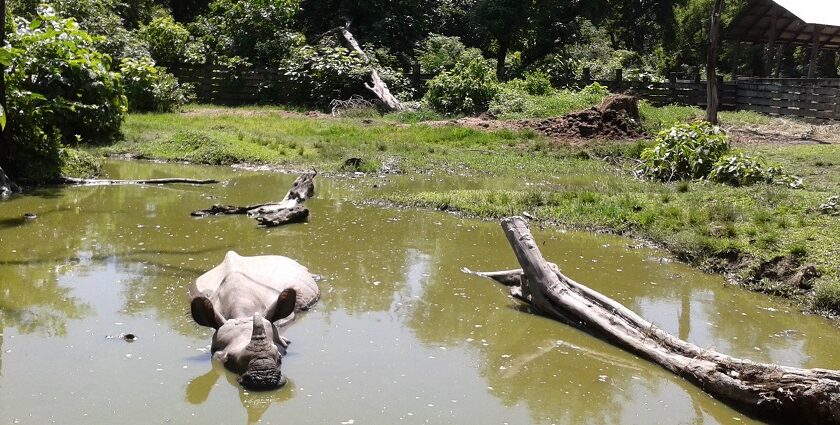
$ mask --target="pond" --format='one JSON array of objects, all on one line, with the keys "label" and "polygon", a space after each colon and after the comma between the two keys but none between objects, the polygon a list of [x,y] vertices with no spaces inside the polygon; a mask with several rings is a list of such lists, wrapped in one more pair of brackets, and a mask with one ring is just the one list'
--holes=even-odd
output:
[{"label": "pond", "polygon": [[[29,424],[152,423],[494,424],[609,423],[635,424],[662,423],[722,424],[755,422],[662,369],[568,326],[529,314],[493,282],[462,274],[459,269],[503,270],[517,265],[498,223],[466,219],[440,212],[387,209],[347,201],[360,191],[483,187],[517,183],[453,177],[318,178],[309,222],[266,230],[242,215],[193,219],[188,212],[216,203],[251,204],[281,198],[295,176],[224,168],[112,161],[106,168],[109,178],[212,177],[225,180],[218,185],[116,186],[47,188],[0,204],[0,422]],[[736,356],[800,367],[840,368],[840,356],[836,355],[837,328],[822,318],[805,316],[783,302],[726,285],[720,276],[704,274],[669,259],[663,251],[637,247],[629,239],[554,229],[533,229],[545,257],[558,263],[567,275],[618,300],[671,333],[697,344]],[[187,288],[198,275],[218,264],[229,249],[244,255],[279,254],[294,258],[321,276],[322,300],[285,333],[293,342],[282,366],[290,384],[277,391],[263,393],[240,390],[233,375],[209,360],[210,331],[193,323],[188,313]],[[138,338],[130,344],[120,336],[130,333]],[[24,221],[26,212],[37,213],[37,220]]]}]

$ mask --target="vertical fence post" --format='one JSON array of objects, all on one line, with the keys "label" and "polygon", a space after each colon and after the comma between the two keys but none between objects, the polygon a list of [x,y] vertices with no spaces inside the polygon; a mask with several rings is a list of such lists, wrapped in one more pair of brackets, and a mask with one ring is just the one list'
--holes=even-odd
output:
[{"label": "vertical fence post", "polygon": [[615,81],[616,87],[615,91],[617,92],[625,90],[624,89],[623,74],[623,69],[619,68],[615,70]]},{"label": "vertical fence post", "polygon": [[677,72],[670,72],[668,77],[669,85],[669,98],[668,103],[673,104],[677,103]]}]

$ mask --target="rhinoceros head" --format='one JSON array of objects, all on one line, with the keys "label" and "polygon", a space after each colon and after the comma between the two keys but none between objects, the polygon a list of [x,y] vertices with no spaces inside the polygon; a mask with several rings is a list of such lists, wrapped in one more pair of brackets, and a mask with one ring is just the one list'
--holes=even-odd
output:
[{"label": "rhinoceros head", "polygon": [[225,320],[215,311],[211,303],[207,302],[193,308],[193,315],[199,323],[205,322],[216,329],[212,344],[213,355],[224,364],[226,368],[241,375],[239,381],[243,387],[254,390],[267,390],[277,388],[285,384],[286,380],[280,371],[281,355],[285,353],[285,345],[273,323],[290,315],[294,312],[296,293],[294,289],[286,289],[279,296],[277,302],[266,311],[264,316],[259,312],[254,313],[252,317],[247,317]]}]

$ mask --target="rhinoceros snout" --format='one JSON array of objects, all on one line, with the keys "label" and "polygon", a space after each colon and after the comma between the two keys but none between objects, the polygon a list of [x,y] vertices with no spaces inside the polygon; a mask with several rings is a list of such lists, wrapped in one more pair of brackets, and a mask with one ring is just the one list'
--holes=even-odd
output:
[{"label": "rhinoceros snout", "polygon": [[286,378],[282,375],[279,362],[269,357],[259,357],[251,360],[245,373],[240,377],[238,381],[244,388],[252,390],[262,391],[275,389],[283,386],[286,382]]}]

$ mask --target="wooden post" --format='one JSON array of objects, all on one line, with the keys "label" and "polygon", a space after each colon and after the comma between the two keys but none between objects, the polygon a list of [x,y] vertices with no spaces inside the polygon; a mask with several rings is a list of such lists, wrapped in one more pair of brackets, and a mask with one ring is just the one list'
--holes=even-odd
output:
[{"label": "wooden post", "polygon": [[677,98],[676,94],[677,90],[676,85],[677,87],[677,73],[672,71],[669,75],[669,103],[673,104],[677,102]]},{"label": "wooden post", "polygon": [[739,59],[741,47],[741,41],[736,41],[733,46],[732,59],[732,68],[731,73],[733,81],[737,79],[739,64]]},{"label": "wooden post", "polygon": [[724,0],[715,0],[711,18],[711,25],[707,64],[707,99],[706,120],[714,125],[718,125],[718,108],[719,104],[718,89],[718,79],[716,73],[717,62],[718,58],[720,21],[721,13],[724,6]]},{"label": "wooden post", "polygon": [[776,53],[774,61],[774,67],[773,76],[778,79],[781,75],[781,64],[782,58],[786,44],[779,44],[776,50]]},{"label": "wooden post", "polygon": [[772,74],[773,61],[775,50],[775,44],[778,33],[778,12],[774,11],[771,18],[772,22],[770,31],[768,44],[766,48],[766,52],[764,75],[769,78]]},{"label": "wooden post", "polygon": [[818,25],[814,25],[813,29],[812,38],[812,47],[810,60],[808,74],[808,78],[814,78],[815,76],[818,58],[818,56],[820,49],[820,34],[822,30],[822,26]]}]

